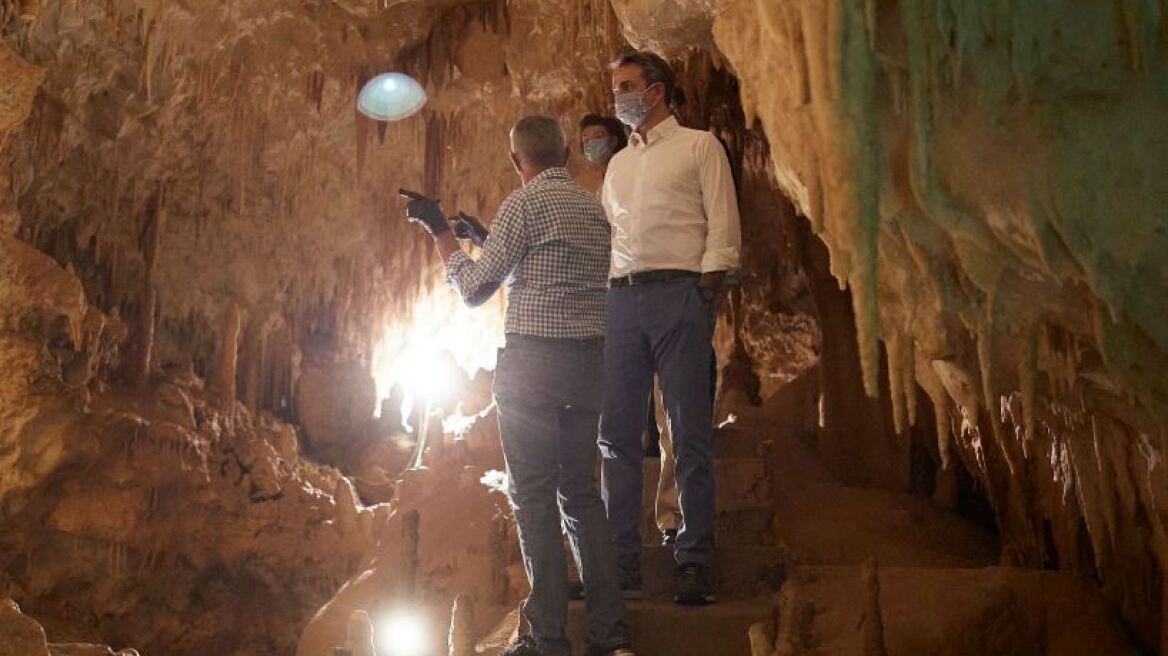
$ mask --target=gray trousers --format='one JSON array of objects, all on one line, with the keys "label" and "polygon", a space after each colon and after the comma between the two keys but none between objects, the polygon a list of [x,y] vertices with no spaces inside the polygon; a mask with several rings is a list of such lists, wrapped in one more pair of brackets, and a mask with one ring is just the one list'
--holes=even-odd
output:
[{"label": "gray trousers", "polygon": [[675,547],[676,562],[709,565],[713,559],[715,489],[712,468],[712,412],[710,371],[713,308],[699,295],[696,279],[688,278],[666,282],[609,289],[607,304],[607,330],[605,348],[604,401],[600,434],[603,494],[616,543],[619,566],[630,574],[639,567],[642,513],[643,455],[641,439],[654,372],[658,377],[676,461],[676,475],[682,519]]},{"label": "gray trousers", "polygon": [[525,568],[532,589],[522,609],[538,647],[545,656],[562,656],[571,654],[565,631],[568,597],[567,565],[560,526],[566,529],[585,590],[591,650],[604,653],[629,644],[612,536],[595,480],[596,440],[602,394],[603,349],[596,343],[509,334],[495,370],[494,391],[498,409],[500,433],[509,481],[509,496],[517,524]]}]

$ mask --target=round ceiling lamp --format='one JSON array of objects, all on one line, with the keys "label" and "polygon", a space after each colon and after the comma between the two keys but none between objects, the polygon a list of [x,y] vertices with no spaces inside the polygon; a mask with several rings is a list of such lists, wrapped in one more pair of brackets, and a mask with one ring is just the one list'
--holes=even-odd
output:
[{"label": "round ceiling lamp", "polygon": [[364,85],[357,98],[357,107],[360,112],[372,119],[382,121],[390,121],[404,119],[419,111],[426,101],[426,94],[420,83],[403,73],[391,72],[375,76]]}]

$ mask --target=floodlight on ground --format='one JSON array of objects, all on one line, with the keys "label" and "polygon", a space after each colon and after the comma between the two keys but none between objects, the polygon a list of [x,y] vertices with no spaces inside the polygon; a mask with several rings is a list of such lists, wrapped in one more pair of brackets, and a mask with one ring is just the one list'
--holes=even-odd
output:
[{"label": "floodlight on ground", "polygon": [[379,618],[374,627],[375,642],[378,656],[432,656],[433,651],[427,643],[428,626],[424,617],[418,612],[402,608],[398,608],[387,612]]},{"label": "floodlight on ground", "polygon": [[415,396],[425,402],[439,401],[444,393],[453,382],[450,377],[449,372],[435,352],[426,349],[410,348],[403,355],[399,370],[401,377],[401,383],[411,390]]}]

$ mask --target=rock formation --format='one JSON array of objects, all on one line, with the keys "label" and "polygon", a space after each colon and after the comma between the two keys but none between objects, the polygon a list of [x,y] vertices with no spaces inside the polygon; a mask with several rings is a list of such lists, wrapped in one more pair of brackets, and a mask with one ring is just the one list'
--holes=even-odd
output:
[{"label": "rock formation", "polygon": [[[1009,2],[805,0],[254,0],[0,0],[0,600],[0,643],[33,640],[23,653],[84,653],[53,644],[105,644],[159,655],[325,653],[342,640],[353,610],[375,610],[402,577],[404,518],[418,512],[414,597],[439,619],[434,638],[444,644],[456,596],[457,650],[503,624],[523,588],[503,499],[478,481],[501,467],[483,373],[431,414],[463,424],[434,432],[424,468],[404,473],[426,409],[400,404],[375,417],[386,391],[380,365],[421,338],[448,349],[466,370],[491,365],[501,331],[499,305],[469,313],[457,307],[423,236],[400,220],[399,186],[420,190],[486,220],[517,181],[506,157],[506,130],[521,113],[550,112],[571,128],[582,113],[611,110],[606,64],[623,46],[654,47],[673,61],[686,99],[678,115],[723,139],[739,182],[745,244],[742,280],[718,323],[719,420],[765,403],[764,420],[725,427],[760,439],[755,462],[800,461],[808,486],[740,479],[734,500],[772,504],[777,524],[745,530],[808,566],[840,567],[789,580],[777,608],[750,633],[752,645],[786,655],[850,645],[863,599],[854,566],[877,554],[886,652],[1009,653],[999,644],[969,638],[1008,613],[1014,653],[1071,653],[1069,615],[1042,587],[1080,599],[1105,650],[1126,640],[1145,652],[1168,653],[1168,480],[1164,467],[1168,404],[1168,4],[1154,0]],[[353,108],[360,84],[385,69],[412,74],[430,97],[421,113],[397,123],[373,123]],[[944,639],[912,641],[913,597],[952,605]],[[940,581],[991,595],[983,606],[935,592]],[[974,536],[960,559],[942,545],[950,535]],[[839,611],[809,621],[809,598]],[[912,531],[879,524],[909,517]]]}]

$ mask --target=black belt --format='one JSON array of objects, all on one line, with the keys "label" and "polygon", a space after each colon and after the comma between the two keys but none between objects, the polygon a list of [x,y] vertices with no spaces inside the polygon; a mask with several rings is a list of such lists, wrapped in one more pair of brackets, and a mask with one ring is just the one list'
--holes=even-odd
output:
[{"label": "black belt", "polygon": [[610,278],[609,285],[613,288],[651,284],[683,279],[695,279],[700,277],[700,273],[686,270],[668,269],[663,269],[638,272],[619,277]]},{"label": "black belt", "polygon": [[599,336],[572,338],[558,338],[530,335],[518,333],[506,333],[505,338],[507,342],[520,342],[525,340],[555,342],[564,342],[579,343],[591,346],[597,346],[603,348],[604,344],[604,336]]}]

